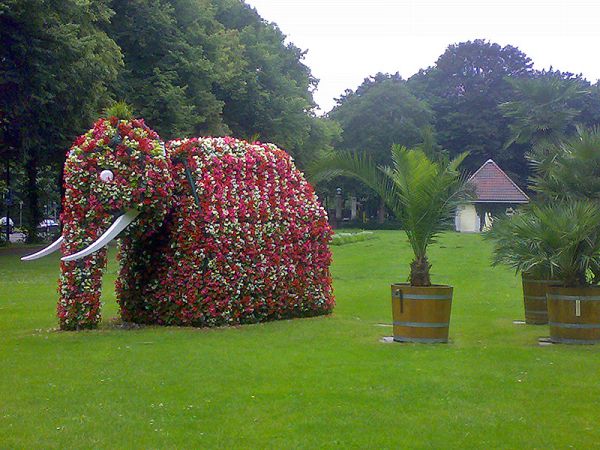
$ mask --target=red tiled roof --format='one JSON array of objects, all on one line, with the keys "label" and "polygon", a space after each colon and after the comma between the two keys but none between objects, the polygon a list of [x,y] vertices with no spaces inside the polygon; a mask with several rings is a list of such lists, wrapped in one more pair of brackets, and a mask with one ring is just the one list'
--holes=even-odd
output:
[{"label": "red tiled roof", "polygon": [[469,182],[475,186],[477,197],[476,202],[495,202],[518,203],[525,203],[529,202],[529,198],[508,176],[493,160],[489,159],[469,178]]}]

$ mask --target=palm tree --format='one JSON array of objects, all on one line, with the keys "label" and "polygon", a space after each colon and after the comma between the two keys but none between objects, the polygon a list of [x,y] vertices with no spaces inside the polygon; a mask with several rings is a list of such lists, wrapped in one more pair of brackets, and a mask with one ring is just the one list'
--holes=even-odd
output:
[{"label": "palm tree", "polygon": [[600,281],[600,207],[597,203],[587,200],[578,201],[558,201],[548,205],[532,205],[527,209],[511,217],[505,217],[495,220],[493,228],[484,236],[494,242],[494,250],[493,265],[504,264],[524,273],[528,273],[539,279],[551,279],[560,280],[565,287],[585,286]]},{"label": "palm tree", "polygon": [[577,126],[577,135],[567,140],[554,145],[539,148],[528,156],[535,173],[531,180],[531,187],[544,198],[550,200],[585,199],[600,201],[600,128],[596,127],[589,130]]},{"label": "palm tree", "polygon": [[442,156],[439,161],[432,161],[422,149],[408,149],[402,146],[394,145],[391,150],[392,166],[377,167],[366,154],[334,154],[322,159],[310,168],[311,180],[315,183],[342,175],[352,177],[360,180],[377,192],[395,215],[402,223],[414,254],[409,279],[411,286],[430,286],[430,264],[426,252],[427,248],[447,226],[452,217],[459,202],[464,201],[467,190],[465,180],[458,171],[458,167],[468,154],[464,153],[451,160]]},{"label": "palm tree", "polygon": [[506,78],[515,90],[519,99],[500,104],[499,107],[505,117],[511,121],[509,128],[512,134],[504,147],[507,147],[514,143],[528,143],[535,147],[548,143],[555,144],[567,135],[568,128],[581,111],[574,107],[574,103],[587,92],[577,79],[564,79],[551,72],[540,78],[530,79],[520,78],[514,79]]}]

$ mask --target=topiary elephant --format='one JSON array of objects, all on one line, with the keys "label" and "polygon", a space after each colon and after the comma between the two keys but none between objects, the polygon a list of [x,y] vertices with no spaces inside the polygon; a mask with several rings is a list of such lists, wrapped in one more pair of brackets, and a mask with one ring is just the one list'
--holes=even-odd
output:
[{"label": "topiary elephant", "polygon": [[149,324],[205,326],[230,325],[330,313],[334,305],[329,268],[331,255],[327,245],[331,235],[325,211],[319,204],[313,189],[296,168],[288,154],[271,144],[249,143],[231,138],[196,138],[171,141],[164,145],[157,134],[147,127],[142,120],[121,120],[111,117],[98,120],[92,129],[77,139],[68,154],[64,169],[65,193],[61,218],[63,225],[62,236],[47,248],[22,259],[33,260],[60,249],[63,253],[59,286],[58,316],[61,329],[70,330],[95,327],[100,320],[100,296],[102,275],[107,259],[106,245],[118,235],[120,271],[115,287],[123,321]]}]

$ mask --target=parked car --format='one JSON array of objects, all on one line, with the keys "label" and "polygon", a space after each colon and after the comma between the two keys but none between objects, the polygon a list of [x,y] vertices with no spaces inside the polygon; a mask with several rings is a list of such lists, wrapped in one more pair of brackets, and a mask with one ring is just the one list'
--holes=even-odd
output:
[{"label": "parked car", "polygon": [[[5,216],[0,218],[0,233],[4,233],[6,229],[6,218]],[[14,222],[9,217],[9,233],[13,233],[14,231]]]},{"label": "parked car", "polygon": [[44,231],[48,231],[52,232],[58,229],[59,225],[57,221],[53,219],[49,218],[43,220],[37,225],[38,230]]}]

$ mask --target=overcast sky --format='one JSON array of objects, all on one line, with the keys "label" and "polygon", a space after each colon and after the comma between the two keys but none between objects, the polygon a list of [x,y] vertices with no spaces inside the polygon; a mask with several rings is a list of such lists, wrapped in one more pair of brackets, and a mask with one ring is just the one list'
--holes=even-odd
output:
[{"label": "overcast sky", "polygon": [[481,38],[503,45],[509,44],[517,47],[531,58],[538,69],[547,68],[551,65],[556,69],[583,74],[591,83],[600,78],[600,0],[554,0],[451,0],[247,0],[264,19],[277,24],[290,41],[303,50],[308,50],[305,62],[320,81],[315,100],[325,112],[331,109],[335,99],[347,88],[355,89],[365,77],[381,72],[399,73],[405,78],[433,64],[449,44]]}]

